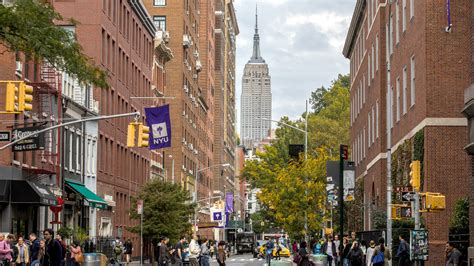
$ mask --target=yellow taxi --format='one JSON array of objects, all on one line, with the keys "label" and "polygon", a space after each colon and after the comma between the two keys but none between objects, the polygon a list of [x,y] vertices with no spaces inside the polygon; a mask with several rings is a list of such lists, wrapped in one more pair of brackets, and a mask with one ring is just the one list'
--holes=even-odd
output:
[{"label": "yellow taxi", "polygon": [[[281,249],[280,252],[280,257],[290,257],[291,254],[289,249],[284,245],[280,243],[277,245],[279,245]],[[260,246],[260,253],[262,257],[264,257],[266,253],[266,242]],[[277,257],[277,248],[275,243],[275,246],[272,252],[272,256],[275,257]]]}]

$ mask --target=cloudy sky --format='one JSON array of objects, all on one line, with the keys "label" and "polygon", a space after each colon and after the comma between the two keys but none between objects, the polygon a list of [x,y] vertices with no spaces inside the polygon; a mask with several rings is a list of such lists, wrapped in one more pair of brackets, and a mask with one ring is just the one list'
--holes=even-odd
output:
[{"label": "cloudy sky", "polygon": [[244,66],[251,56],[255,21],[255,4],[258,3],[260,43],[262,56],[268,64],[272,80],[272,92],[273,104],[272,117],[276,120],[285,115],[293,119],[298,117],[305,111],[305,100],[309,98],[311,92],[322,85],[327,87],[338,73],[349,73],[349,62],[342,56],[342,50],[356,0],[234,0],[240,32],[237,38],[237,53],[236,80],[238,121],[240,122],[241,79]]}]

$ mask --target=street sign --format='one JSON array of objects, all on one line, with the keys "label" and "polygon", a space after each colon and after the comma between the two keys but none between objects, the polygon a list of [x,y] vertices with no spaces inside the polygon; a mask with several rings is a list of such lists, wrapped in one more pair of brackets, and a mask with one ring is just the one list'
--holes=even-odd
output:
[{"label": "street sign", "polygon": [[10,141],[10,131],[0,131],[0,141]]},{"label": "street sign", "polygon": [[143,200],[138,200],[137,203],[137,214],[142,215],[143,213]]},{"label": "street sign", "polygon": [[401,200],[405,202],[413,201],[414,199],[414,195],[410,192],[401,192]]},{"label": "street sign", "polygon": [[423,261],[428,260],[428,231],[426,230],[411,230],[410,233],[410,259],[413,260]]},{"label": "street sign", "polygon": [[43,127],[28,127],[24,128],[17,128],[12,131],[12,140],[21,139],[19,138],[25,137],[29,135],[33,135],[32,136],[13,145],[12,150],[16,152],[36,150],[44,149],[44,133],[34,134],[36,132],[45,128]]}]

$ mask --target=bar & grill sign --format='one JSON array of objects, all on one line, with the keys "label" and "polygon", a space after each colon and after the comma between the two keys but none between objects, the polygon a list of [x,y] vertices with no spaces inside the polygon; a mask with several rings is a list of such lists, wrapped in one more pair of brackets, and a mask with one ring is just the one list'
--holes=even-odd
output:
[{"label": "bar & grill sign", "polygon": [[26,127],[24,128],[17,128],[12,130],[12,141],[19,139],[26,136],[30,135],[32,136],[17,143],[12,146],[13,151],[17,152],[26,151],[36,150],[40,150],[44,149],[44,133],[36,134],[35,133],[43,129],[45,127]]}]

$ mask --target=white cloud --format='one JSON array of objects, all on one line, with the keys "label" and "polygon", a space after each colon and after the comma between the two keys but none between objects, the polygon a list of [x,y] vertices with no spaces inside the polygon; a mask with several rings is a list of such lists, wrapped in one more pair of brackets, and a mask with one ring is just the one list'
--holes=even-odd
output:
[{"label": "white cloud", "polygon": [[[235,3],[240,32],[237,38],[236,93],[237,97],[238,123],[240,115],[241,78],[243,69],[251,55],[255,21],[255,1],[258,1],[260,42],[262,55],[268,64],[272,81],[273,108],[272,117],[277,120],[282,116],[286,115],[293,119],[298,118],[305,110],[305,100],[309,98],[311,92],[322,85],[327,86],[340,73],[349,73],[348,61],[342,56],[342,49],[355,3],[353,0],[236,0]],[[241,127],[237,123],[237,128]]]}]

